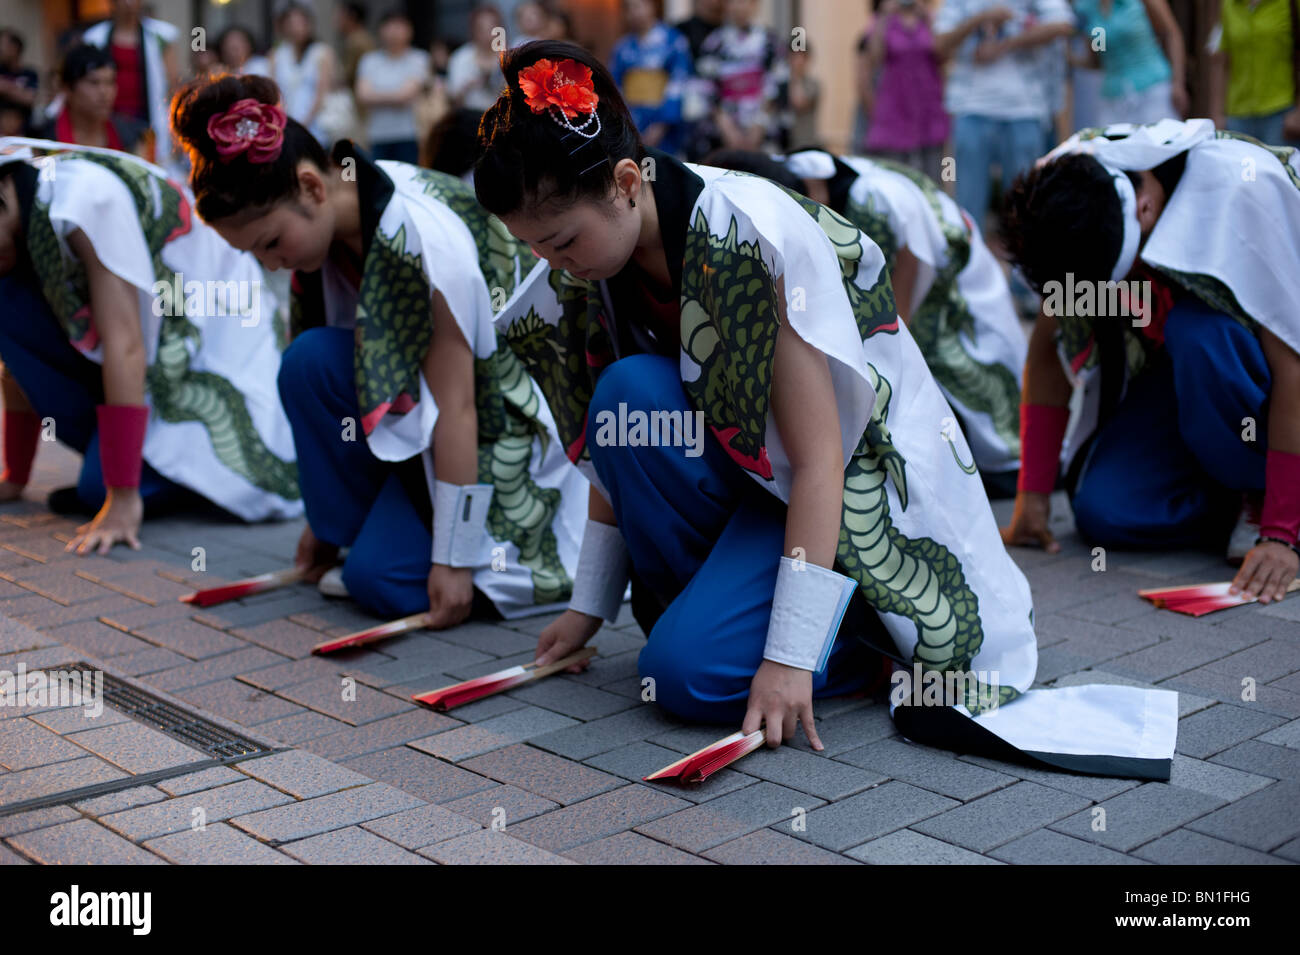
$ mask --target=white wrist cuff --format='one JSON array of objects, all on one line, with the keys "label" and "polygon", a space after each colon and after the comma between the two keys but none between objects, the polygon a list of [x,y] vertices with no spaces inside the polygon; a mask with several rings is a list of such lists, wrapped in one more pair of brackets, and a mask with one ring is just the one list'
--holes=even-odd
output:
[{"label": "white wrist cuff", "polygon": [[494,487],[486,484],[458,485],[434,480],[432,563],[457,567],[474,567],[480,564],[486,540],[485,527]]},{"label": "white wrist cuff", "polygon": [[629,558],[625,542],[618,527],[587,519],[569,609],[598,617],[611,622],[617,618],[623,600],[629,576]]},{"label": "white wrist cuff", "polygon": [[781,556],[764,654],[765,659],[818,673],[825,667],[842,618],[857,585],[855,581],[833,570]]}]

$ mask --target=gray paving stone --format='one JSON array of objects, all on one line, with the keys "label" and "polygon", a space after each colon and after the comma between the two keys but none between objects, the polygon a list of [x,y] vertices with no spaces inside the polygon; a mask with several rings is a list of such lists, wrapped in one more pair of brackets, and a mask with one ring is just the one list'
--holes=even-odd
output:
[{"label": "gray paving stone", "polygon": [[293,841],[333,830],[355,825],[418,806],[422,800],[383,783],[375,783],[369,786],[355,788],[236,817],[231,820],[233,825],[267,842],[280,843]]},{"label": "gray paving stone", "polygon": [[1272,784],[1273,779],[1251,772],[1243,772],[1218,763],[1217,758],[1211,762],[1201,761],[1177,753],[1173,756],[1170,785],[1196,791],[1228,801],[1233,801]]},{"label": "gray paving stone", "polygon": [[259,731],[274,738],[287,745],[295,746],[343,731],[352,732],[352,728],[335,719],[313,711],[305,711],[300,713],[267,722],[259,725]]},{"label": "gray paving stone", "polygon": [[524,821],[510,827],[510,835],[553,852],[562,852],[576,846],[627,830],[690,805],[686,801],[637,785],[629,785],[538,817]]},{"label": "gray paving stone", "polygon": [[1300,718],[1287,723],[1257,737],[1260,742],[1286,747],[1290,749],[1300,749]]},{"label": "gray paving stone", "polygon": [[140,723],[130,721],[76,733],[69,738],[85,749],[133,774],[152,772],[209,760],[209,754],[185,745],[169,736]]},{"label": "gray paving stone", "polygon": [[753,784],[756,778],[728,768],[713,774],[701,783],[683,784],[672,782],[645,782],[643,777],[680,759],[682,753],[647,742],[635,742],[587,759],[587,764],[603,771],[694,803],[702,803]]},{"label": "gray paving stone", "polygon": [[1231,747],[1235,744],[1259,735],[1282,724],[1284,720],[1278,717],[1254,711],[1245,706],[1220,704],[1179,721],[1177,751],[1196,758],[1205,759]]},{"label": "gray paving stone", "polygon": [[260,668],[236,676],[240,681],[267,692],[273,692],[294,685],[321,679],[331,679],[336,681],[343,674],[336,661],[320,657],[310,657],[303,659],[291,660]]},{"label": "gray paving stone", "polygon": [[157,788],[174,797],[215,788],[229,783],[243,781],[246,777],[229,766],[218,766],[189,774],[160,781],[156,784]]},{"label": "gray paving stone", "polygon": [[348,758],[397,746],[463,725],[457,720],[424,708],[418,708],[353,728],[334,721],[340,728],[334,733],[308,741],[303,747],[328,759]]},{"label": "gray paving stone", "polygon": [[968,801],[1017,782],[1017,778],[958,760],[953,754],[902,740],[886,739],[841,754],[835,759],[870,770],[877,782],[892,778],[962,801]]},{"label": "gray paving stone", "polygon": [[237,767],[244,774],[300,799],[306,799],[373,782],[370,778],[305,751],[293,750],[243,762]]},{"label": "gray paving stone", "polygon": [[1212,762],[1251,772],[1260,776],[1295,781],[1300,780],[1300,752],[1256,740],[1248,740],[1212,757]]},{"label": "gray paving stone", "polygon": [[126,778],[128,774],[98,757],[88,755],[81,758],[41,767],[0,775],[0,806],[108,781]]},{"label": "gray paving stone", "polygon": [[461,764],[464,768],[504,783],[513,785],[563,805],[569,805],[620,787],[624,783],[617,777],[520,743],[467,760]]},{"label": "gray paving stone", "polygon": [[841,854],[827,851],[770,828],[763,828],[717,846],[704,853],[705,857],[724,865],[857,865],[856,861]]},{"label": "gray paving stone", "polygon": [[841,852],[959,805],[955,801],[898,781],[890,781],[875,788],[808,813],[803,832],[791,829],[792,835],[834,851]]},{"label": "gray paving stone", "polygon": [[936,816],[911,824],[912,828],[927,835],[983,853],[1064,817],[1086,806],[1088,801],[1080,797],[1031,782],[1023,781]]},{"label": "gray paving stone", "polygon": [[470,621],[440,633],[439,638],[444,642],[468,648],[478,652],[498,657],[503,657],[534,650],[537,643],[536,637],[490,623],[475,621]]},{"label": "gray paving stone", "polygon": [[363,823],[362,828],[410,850],[417,850],[482,828],[479,824],[452,810],[434,805],[424,805]]},{"label": "gray paving stone", "polygon": [[575,862],[586,865],[708,865],[712,864],[707,860],[660,843],[634,832],[619,833],[569,850],[563,854]]},{"label": "gray paving stone", "polygon": [[132,632],[142,639],[195,660],[207,658],[239,649],[246,645],[235,637],[220,630],[209,627],[190,619],[176,619],[137,629]]},{"label": "gray paving stone", "polygon": [[[1218,797],[1161,783],[1151,782],[1053,823],[1051,829],[1085,841],[1126,852],[1198,818],[1225,804],[1225,800]],[[1097,813],[1099,809],[1105,811],[1104,817]],[[1105,829],[1093,829],[1104,823]]]},{"label": "gray paving stone", "polygon": [[780,823],[788,827],[795,822],[806,819],[811,827],[811,812],[824,804],[823,800],[770,782],[763,781],[705,803],[690,807],[636,827],[638,832],[691,852],[700,853],[752,831]]},{"label": "gray paving stone", "polygon": [[508,865],[575,864],[570,860],[518,839],[504,832],[487,829],[436,844],[421,850],[420,854],[446,865],[465,864],[503,864]]},{"label": "gray paving stone", "polygon": [[300,864],[294,859],[222,822],[200,830],[186,830],[146,841],[142,845],[175,864],[192,865],[293,865]]},{"label": "gray paving stone", "polygon": [[252,726],[301,712],[301,708],[288,700],[263,692],[230,677],[180,691],[179,696],[202,708],[247,726]]},{"label": "gray paving stone", "polygon": [[1238,865],[1285,864],[1284,860],[1187,829],[1179,829],[1134,850],[1134,855],[1152,862],[1165,865]]},{"label": "gray paving stone", "polygon": [[868,772],[856,766],[835,761],[823,755],[805,752],[784,745],[774,749],[763,747],[734,764],[747,775],[753,776],[831,801],[843,798],[884,782],[888,777],[877,772]]},{"label": "gray paving stone", "polygon": [[1296,806],[1300,804],[1300,784],[1283,780],[1187,824],[1187,828],[1236,844],[1266,852],[1270,851],[1300,835],[1300,813],[1296,813]]},{"label": "gray paving stone", "polygon": [[0,838],[16,835],[20,833],[48,827],[80,818],[80,813],[70,806],[52,806],[15,814],[0,818]]},{"label": "gray paving stone", "polygon": [[305,863],[329,865],[431,865],[431,861],[358,827],[348,827],[282,845],[281,850]]},{"label": "gray paving stone", "polygon": [[18,718],[0,722],[0,765],[12,771],[28,769],[78,758],[85,755],[86,750],[30,719]]},{"label": "gray paving stone", "polygon": [[526,703],[551,710],[579,720],[588,721],[611,715],[642,704],[622,696],[579,684],[552,679],[544,679],[509,692],[511,696]]},{"label": "gray paving stone", "polygon": [[74,807],[81,812],[91,816],[100,816],[143,805],[159,802],[166,798],[166,794],[151,786],[140,786],[75,803]]},{"label": "gray paving stone", "polygon": [[187,662],[172,669],[150,674],[145,682],[169,692],[178,692],[206,684],[226,680],[239,674],[246,674],[257,668],[284,662],[287,658],[263,648],[251,646],[197,662]]},{"label": "gray paving stone", "polygon": [[362,666],[349,666],[345,672],[355,677],[358,682],[375,689],[383,690],[398,686],[419,683],[429,690],[451,685],[459,681],[443,672],[440,664],[434,660],[412,659],[383,658]]},{"label": "gray paving stone", "polygon": [[1001,865],[999,861],[908,829],[901,829],[847,851],[848,856],[869,864],[883,865]]},{"label": "gray paving stone", "polygon": [[[471,675],[480,675],[515,664],[514,657],[500,658],[475,650],[443,641],[428,631],[420,631],[385,640],[380,646],[384,654],[397,659],[417,661],[437,666],[442,672],[453,675],[460,679],[470,678],[461,675],[464,670],[478,668],[479,672]],[[533,662],[531,658],[518,662]]]},{"label": "gray paving stone", "polygon": [[8,841],[25,855],[42,864],[51,865],[120,865],[165,864],[163,859],[110,831],[92,820],[84,818],[14,836]]},{"label": "gray paving stone", "polygon": [[1119,865],[1123,864],[1142,865],[1144,860],[1044,828],[1037,830],[990,851],[990,855],[1006,862],[1019,865]]},{"label": "gray paving stone", "polygon": [[74,706],[40,712],[32,715],[31,720],[60,735],[67,735],[91,729],[129,721],[129,717],[107,706],[102,706],[96,716],[91,708]]},{"label": "gray paving stone", "polygon": [[192,828],[201,821],[203,825],[210,825],[235,816],[292,802],[288,796],[253,780],[246,780],[103,816],[99,820],[107,827],[137,842]]},{"label": "gray paving stone", "polygon": [[436,735],[408,743],[411,747],[451,761],[457,762],[516,743],[546,735],[553,736],[555,731],[571,727],[579,728],[585,725],[562,715],[537,707],[525,707],[473,725],[447,730]]},{"label": "gray paving stone", "polygon": [[627,711],[538,736],[532,740],[533,744],[571,759],[582,760],[612,750],[629,743],[655,736],[681,725],[681,721],[672,717],[655,705],[647,703]]},{"label": "gray paving stone", "polygon": [[0,843],[0,865],[28,865],[32,864],[30,860],[16,852],[2,843]]},{"label": "gray paving stone", "polygon": [[445,803],[444,808],[470,819],[484,827],[491,827],[494,823],[507,830],[510,825],[551,811],[560,807],[557,803],[511,785],[501,784],[491,788]]},{"label": "gray paving stone", "polygon": [[427,802],[441,804],[492,787],[493,781],[408,747],[401,746],[344,761],[343,765],[412,794]]},{"label": "gray paving stone", "polygon": [[1268,683],[1300,670],[1300,641],[1283,639],[1272,639],[1207,664],[1207,669],[1223,672],[1237,678],[1251,677],[1258,683]]},{"label": "gray paving stone", "polygon": [[405,712],[413,708],[413,703],[398,700],[386,694],[352,681],[346,688],[350,698],[344,699],[345,687],[339,675],[309,681],[280,689],[277,695],[353,726],[365,724]]}]

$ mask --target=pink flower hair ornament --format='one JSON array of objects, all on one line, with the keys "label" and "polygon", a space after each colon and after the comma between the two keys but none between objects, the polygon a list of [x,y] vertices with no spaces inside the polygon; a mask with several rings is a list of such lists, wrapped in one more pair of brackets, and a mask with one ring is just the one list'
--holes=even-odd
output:
[{"label": "pink flower hair ornament", "polygon": [[235,102],[223,113],[214,115],[208,119],[207,131],[214,144],[220,161],[226,164],[245,152],[250,163],[266,163],[277,159],[281,151],[287,118],[283,109],[278,105],[265,103],[253,98],[245,98]]}]

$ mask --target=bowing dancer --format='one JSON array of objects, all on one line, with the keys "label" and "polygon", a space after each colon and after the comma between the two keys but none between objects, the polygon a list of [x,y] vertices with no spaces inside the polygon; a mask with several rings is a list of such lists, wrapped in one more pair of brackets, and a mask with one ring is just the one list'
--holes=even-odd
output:
[{"label": "bowing dancer", "polygon": [[1102,685],[1031,691],[1037,658],[1029,586],[1006,552],[962,433],[940,425],[953,414],[896,308],[882,250],[841,215],[758,176],[684,163],[644,145],[606,69],[576,44],[543,41],[518,47],[505,56],[506,89],[484,116],[475,185],[479,200],[543,258],[499,313],[497,324],[550,400],[564,447],[594,482],[570,608],[539,635],[538,658],[550,662],[581,647],[617,611],[630,572],[636,613],[649,638],[638,660],[644,685],[658,703],[686,718],[765,728],[769,746],[790,738],[799,722],[814,748],[822,748],[813,720],[813,699],[867,689],[880,674],[880,651],[897,662],[890,708],[901,732],[914,740],[1095,772],[1167,778],[1176,728],[1176,693]]},{"label": "bowing dancer", "polygon": [[[1215,129],[1207,119],[1085,130],[1070,138],[1015,183],[1002,216],[1009,251],[1029,282],[1044,293],[1044,305],[1031,336],[1022,408],[1024,465],[1007,543],[1058,547],[1048,530],[1049,495],[1056,485],[1059,461],[1079,532],[1093,545],[1151,549],[1228,544],[1227,559],[1242,563],[1230,589],[1268,601],[1281,599],[1300,567],[1300,336],[1300,153]],[[1081,414],[1067,441],[1068,401],[1075,386],[1083,390]]]},{"label": "bowing dancer", "polygon": [[1027,345],[1002,267],[983,241],[978,227],[935,182],[916,170],[889,160],[834,155],[810,148],[777,158],[753,151],[718,151],[704,159],[705,164],[746,171],[772,178],[833,209],[866,234],[885,255],[898,310],[964,430],[990,497],[1014,497],[1019,465],[1019,398]]},{"label": "bowing dancer", "polygon": [[11,501],[22,494],[40,437],[56,438],[85,455],[77,486],[52,493],[52,509],[94,515],[67,545],[78,553],[105,552],[121,541],[138,548],[143,517],[205,500],[246,521],[292,517],[302,513],[290,428],[272,383],[281,363],[277,326],[284,326],[255,258],[237,251],[191,214],[192,197],[159,168],[127,154],[35,140],[0,140],[0,358],[4,362],[4,474],[0,479],[0,498]]},{"label": "bowing dancer", "polygon": [[[190,83],[175,100],[172,126],[190,154],[197,212],[236,247],[252,252],[269,269],[293,269],[292,343],[279,373],[279,387],[301,463],[300,482],[309,524],[299,543],[297,563],[330,594],[348,594],[371,612],[391,617],[430,611],[430,627],[452,627],[471,613],[520,617],[568,600],[586,509],[586,482],[564,457],[547,407],[512,351],[498,347],[492,323],[494,297],[501,305],[533,258],[476,202],[470,187],[456,178],[399,162],[373,161],[344,139],[328,157],[308,129],[283,114],[274,81],[255,76],[226,76]],[[328,575],[342,546],[350,548],[341,570]]]}]

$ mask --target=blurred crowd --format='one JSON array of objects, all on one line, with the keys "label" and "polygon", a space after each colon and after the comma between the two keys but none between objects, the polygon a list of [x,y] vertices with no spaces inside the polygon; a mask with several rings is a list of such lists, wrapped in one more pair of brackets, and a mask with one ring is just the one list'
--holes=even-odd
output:
[{"label": "blurred crowd", "polygon": [[[865,0],[865,28],[857,35],[783,38],[759,18],[759,0],[695,0],[691,17],[672,25],[664,20],[662,0],[623,0],[623,34],[607,59],[647,143],[696,162],[718,148],[782,151],[824,144],[818,120],[822,85],[809,66],[814,47],[854,43],[857,68],[851,152],[893,158],[954,186],[958,203],[982,220],[1000,177],[1002,187],[1075,127],[1186,116],[1189,111],[1189,40],[1168,0]],[[0,27],[0,135],[24,134],[132,151],[167,166],[181,163],[168,141],[168,93],[189,76],[216,71],[260,73],[276,79],[287,111],[326,143],[344,135],[365,144],[377,158],[418,162],[464,176],[472,166],[477,119],[502,88],[499,60],[502,50],[538,38],[574,39],[572,19],[561,0],[516,2],[509,24],[494,4],[478,4],[467,14],[463,37],[435,37],[425,49],[414,45],[414,25],[402,6],[383,12],[353,1],[338,6],[334,46],[318,39],[316,17],[309,2],[286,2],[276,8],[275,35],[267,45],[250,29],[236,24],[189,54],[174,25],[147,16],[140,0],[112,0],[110,18],[65,36],[53,75],[43,79],[25,65],[23,36]],[[1274,144],[1300,145],[1297,72],[1300,31],[1295,0],[1205,0],[1211,30],[1202,55],[1209,64],[1206,110],[1217,124]]]}]

